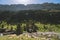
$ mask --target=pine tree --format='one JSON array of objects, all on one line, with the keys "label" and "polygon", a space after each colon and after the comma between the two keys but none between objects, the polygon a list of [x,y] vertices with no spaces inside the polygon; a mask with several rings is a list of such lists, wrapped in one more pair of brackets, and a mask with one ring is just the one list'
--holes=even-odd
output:
[{"label": "pine tree", "polygon": [[20,24],[17,24],[16,34],[19,35],[23,33],[22,28]]}]

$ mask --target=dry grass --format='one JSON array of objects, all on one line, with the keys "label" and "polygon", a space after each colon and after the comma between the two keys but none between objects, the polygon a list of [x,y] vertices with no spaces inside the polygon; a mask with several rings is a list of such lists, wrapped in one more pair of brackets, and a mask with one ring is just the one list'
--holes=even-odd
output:
[{"label": "dry grass", "polygon": [[[34,37],[30,36],[27,34],[22,34],[18,36],[14,34],[12,35],[0,36],[0,40],[48,40],[48,38],[46,38],[46,36]],[[57,38],[53,37],[49,38],[52,40],[59,40]]]}]

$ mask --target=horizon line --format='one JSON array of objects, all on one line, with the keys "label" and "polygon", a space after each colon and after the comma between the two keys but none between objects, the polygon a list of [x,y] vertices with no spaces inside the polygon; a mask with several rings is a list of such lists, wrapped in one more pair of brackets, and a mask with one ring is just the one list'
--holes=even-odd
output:
[{"label": "horizon line", "polygon": [[[56,3],[50,2],[46,2],[42,3],[33,3],[30,4],[38,4],[50,3],[56,4],[60,4],[60,3]],[[13,3],[11,4],[0,4],[1,5],[19,5],[19,3]],[[29,5],[30,3],[29,3],[27,4],[20,4],[23,5]]]}]

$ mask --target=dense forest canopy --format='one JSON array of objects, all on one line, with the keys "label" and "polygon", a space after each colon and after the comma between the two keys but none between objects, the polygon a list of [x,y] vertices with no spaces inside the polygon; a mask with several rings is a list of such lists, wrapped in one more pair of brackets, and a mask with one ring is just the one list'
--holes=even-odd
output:
[{"label": "dense forest canopy", "polygon": [[37,22],[37,21],[42,23],[46,23],[59,24],[60,22],[60,11],[58,10],[24,10],[22,11],[15,11],[17,12],[11,11],[0,11],[0,21],[7,21],[9,23],[14,23],[23,22],[31,20]]}]

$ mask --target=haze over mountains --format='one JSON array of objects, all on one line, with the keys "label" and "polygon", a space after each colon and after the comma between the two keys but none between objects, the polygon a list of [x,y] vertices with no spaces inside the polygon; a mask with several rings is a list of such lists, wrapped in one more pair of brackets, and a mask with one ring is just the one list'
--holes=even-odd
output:
[{"label": "haze over mountains", "polygon": [[60,10],[60,4],[48,3],[44,3],[42,4],[30,4],[26,5],[22,4],[16,4],[8,5],[4,5],[0,4],[0,10],[3,11],[8,11],[6,10],[10,11],[14,11],[25,10],[45,10],[43,9],[48,10]]}]

